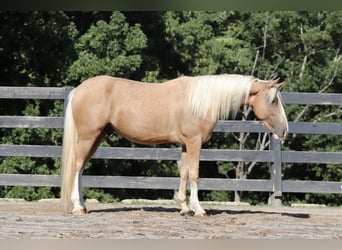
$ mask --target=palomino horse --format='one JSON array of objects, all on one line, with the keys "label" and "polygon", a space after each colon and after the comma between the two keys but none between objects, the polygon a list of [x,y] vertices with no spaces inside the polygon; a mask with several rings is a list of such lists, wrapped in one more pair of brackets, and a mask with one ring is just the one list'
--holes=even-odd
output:
[{"label": "palomino horse", "polygon": [[[284,140],[288,131],[288,122],[281,102],[279,90],[283,84],[276,81],[263,81],[250,76],[232,75],[211,75],[213,76],[182,77],[158,84],[145,83],[107,76],[99,76],[86,80],[70,93],[65,117],[62,160],[63,174],[61,198],[67,212],[78,214],[87,213],[81,189],[81,177],[85,164],[96,150],[103,138],[114,130],[119,134],[131,141],[143,144],[177,143],[182,145],[180,179],[179,191],[175,201],[180,205],[182,214],[192,211],[197,215],[202,216],[206,213],[199,204],[198,195],[199,166],[200,150],[203,143],[208,141],[212,134],[213,129],[218,119],[225,119],[236,114],[240,106],[246,104],[252,107],[256,116],[273,134],[276,139]],[[186,190],[188,178],[191,187],[189,206],[186,201]]]}]

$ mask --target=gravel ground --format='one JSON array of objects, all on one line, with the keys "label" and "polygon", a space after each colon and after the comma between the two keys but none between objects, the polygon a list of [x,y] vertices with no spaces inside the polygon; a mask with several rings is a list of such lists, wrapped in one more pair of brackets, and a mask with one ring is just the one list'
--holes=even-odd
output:
[{"label": "gravel ground", "polygon": [[104,239],[256,239],[342,239],[342,208],[292,207],[273,208],[266,206],[244,206],[207,204],[203,206],[207,212],[208,216],[203,218],[188,216],[180,216],[178,207],[173,203],[159,204],[152,203],[142,204],[101,204],[94,202],[88,202],[89,215],[75,216],[63,213],[58,202],[51,200],[37,202],[9,201],[0,201],[0,239],[56,239],[60,238],[75,239],[99,238]]}]

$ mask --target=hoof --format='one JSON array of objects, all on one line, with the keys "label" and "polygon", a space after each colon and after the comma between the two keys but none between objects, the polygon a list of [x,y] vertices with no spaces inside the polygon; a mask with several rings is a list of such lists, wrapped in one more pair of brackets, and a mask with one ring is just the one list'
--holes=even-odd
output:
[{"label": "hoof", "polygon": [[74,215],[82,215],[87,214],[87,210],[85,208],[83,209],[74,210],[72,213]]},{"label": "hoof", "polygon": [[195,215],[193,216],[203,218],[205,217],[208,217],[208,215],[204,212],[205,213],[201,212],[199,213],[195,213]]},{"label": "hoof", "polygon": [[181,216],[193,216],[194,214],[194,212],[190,210],[181,210],[180,213]]}]

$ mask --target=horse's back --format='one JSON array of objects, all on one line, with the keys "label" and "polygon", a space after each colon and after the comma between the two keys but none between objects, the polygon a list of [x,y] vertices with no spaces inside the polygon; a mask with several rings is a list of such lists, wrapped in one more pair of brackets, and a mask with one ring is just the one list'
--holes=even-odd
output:
[{"label": "horse's back", "polygon": [[100,95],[104,96],[108,95],[119,96],[125,95],[124,96],[138,99],[152,96],[153,97],[158,95],[164,98],[168,96],[177,95],[180,93],[185,94],[187,86],[187,84],[191,79],[190,77],[178,78],[162,83],[148,83],[142,82],[121,78],[104,75],[100,75],[88,79],[81,83],[77,88],[78,95]]}]

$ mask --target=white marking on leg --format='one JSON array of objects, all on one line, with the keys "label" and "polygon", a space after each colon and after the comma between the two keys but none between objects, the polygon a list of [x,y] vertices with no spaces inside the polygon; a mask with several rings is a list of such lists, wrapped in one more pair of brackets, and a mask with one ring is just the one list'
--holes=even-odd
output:
[{"label": "white marking on leg", "polygon": [[196,181],[190,181],[190,186],[191,190],[190,197],[190,209],[195,212],[195,215],[204,214],[206,214],[205,213],[204,209],[200,206],[198,196],[198,186]]},{"label": "white marking on leg", "polygon": [[81,210],[85,209],[85,205],[83,200],[83,196],[81,188],[82,188],[81,177],[81,173],[79,172],[77,172],[75,176],[75,177],[71,198],[73,205],[73,211]]}]

